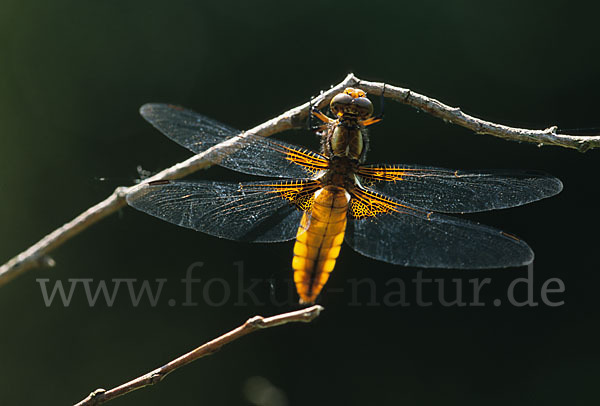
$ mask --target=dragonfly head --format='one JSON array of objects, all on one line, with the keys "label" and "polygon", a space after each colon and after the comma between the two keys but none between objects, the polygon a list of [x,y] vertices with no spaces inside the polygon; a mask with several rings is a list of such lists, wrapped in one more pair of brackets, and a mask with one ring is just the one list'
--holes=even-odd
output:
[{"label": "dragonfly head", "polygon": [[338,94],[331,100],[330,107],[331,111],[338,117],[355,117],[360,120],[364,120],[371,116],[373,112],[373,106],[370,100],[366,97],[366,93],[360,89],[350,88],[346,88],[343,92]]}]

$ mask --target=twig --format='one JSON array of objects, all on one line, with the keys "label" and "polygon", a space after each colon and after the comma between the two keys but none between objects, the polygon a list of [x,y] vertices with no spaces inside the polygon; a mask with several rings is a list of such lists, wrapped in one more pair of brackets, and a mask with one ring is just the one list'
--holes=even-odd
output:
[{"label": "twig", "polygon": [[296,311],[265,318],[261,316],[256,316],[247,320],[243,325],[213,340],[206,343],[158,368],[128,382],[107,391],[103,389],[98,389],[74,406],[82,406],[99,405],[138,389],[159,383],[170,373],[181,367],[207,355],[211,355],[225,345],[244,336],[258,330],[278,326],[292,322],[310,322],[319,316],[320,312],[325,309],[318,305]]},{"label": "twig", "polygon": [[437,100],[414,92],[408,89],[393,86],[381,83],[365,81],[356,79],[360,82],[357,86],[368,93],[374,95],[381,95],[385,88],[384,96],[416,108],[448,122],[462,126],[479,134],[491,135],[513,141],[535,143],[540,146],[547,145],[552,145],[575,149],[582,153],[590,149],[600,147],[600,136],[582,136],[559,134],[557,126],[552,126],[542,130],[534,130],[510,127],[479,119],[462,112],[460,108],[446,105]]},{"label": "twig", "polygon": [[[342,82],[316,97],[313,101],[305,103],[282,114],[227,141],[217,145],[184,161],[164,170],[134,186],[117,188],[114,193],[105,200],[94,206],[46,236],[38,242],[0,267],[0,286],[27,270],[43,265],[52,266],[54,261],[47,254],[96,222],[126,205],[125,196],[130,193],[134,193],[145,184],[152,181],[181,178],[198,170],[208,168],[225,155],[243,146],[248,133],[269,136],[289,129],[302,127],[306,121],[310,105],[323,109],[333,96],[348,86],[356,86],[373,95],[381,95],[384,89],[383,83],[360,80],[351,73]],[[540,145],[553,145],[576,149],[581,152],[600,147],[600,136],[576,136],[557,133],[557,127],[553,126],[543,130],[532,130],[508,127],[479,119],[464,113],[458,108],[450,107],[436,100],[414,92],[408,89],[392,86],[386,84],[384,96],[419,109],[444,120],[470,129],[479,134],[487,134],[510,140],[536,143]]]}]

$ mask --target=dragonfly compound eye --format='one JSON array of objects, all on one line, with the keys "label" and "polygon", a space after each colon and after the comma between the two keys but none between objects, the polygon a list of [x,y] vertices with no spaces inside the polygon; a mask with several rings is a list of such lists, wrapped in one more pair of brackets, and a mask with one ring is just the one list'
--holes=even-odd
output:
[{"label": "dragonfly compound eye", "polygon": [[346,108],[347,108],[352,104],[353,100],[352,96],[345,93],[340,93],[335,96],[331,101],[330,106],[332,112],[337,116],[342,116],[345,112]]},{"label": "dragonfly compound eye", "polygon": [[364,96],[364,92],[356,97],[354,97],[346,92],[337,95],[333,98],[330,104],[331,111],[338,117],[349,116],[357,117],[363,120],[369,117],[373,111],[373,106],[369,99]]},{"label": "dragonfly compound eye", "polygon": [[367,118],[372,115],[373,111],[373,106],[371,102],[368,98],[364,97],[360,97],[353,100],[357,112],[360,119],[363,120]]}]

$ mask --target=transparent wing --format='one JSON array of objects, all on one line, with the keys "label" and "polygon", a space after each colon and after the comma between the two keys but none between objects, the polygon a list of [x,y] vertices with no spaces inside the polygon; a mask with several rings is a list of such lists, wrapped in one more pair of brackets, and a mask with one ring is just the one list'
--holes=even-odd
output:
[{"label": "transparent wing", "polygon": [[[284,142],[255,135],[246,134],[243,143],[232,152],[227,150],[220,156],[216,156],[215,161],[222,166],[239,172],[261,176],[295,178],[304,178],[328,167],[328,161],[324,157],[316,153]],[[237,130],[194,112],[180,107],[166,104],[144,104],[140,110],[140,114],[156,128],[172,140],[196,153],[202,152],[215,145],[241,134],[241,131]]]},{"label": "transparent wing", "polygon": [[145,186],[135,193],[127,196],[129,205],[139,210],[174,224],[226,239],[254,242],[274,242],[292,240],[296,235],[303,210],[309,209],[312,202],[312,197],[319,186],[317,182],[306,179],[304,180],[238,183],[204,182],[183,182],[165,181],[155,182]]},{"label": "transparent wing", "polygon": [[345,241],[356,251],[368,257],[395,264],[418,267],[437,268],[473,269],[508,267],[524,265],[533,262],[534,253],[526,243],[516,237],[493,228],[461,219],[416,209],[378,193],[361,188],[353,191],[350,206],[350,214],[346,230]]},{"label": "transparent wing", "polygon": [[422,209],[450,213],[466,213],[513,207],[525,204],[555,195],[562,190],[562,184],[560,180],[550,175],[538,171],[498,170],[464,171],[422,166],[398,165],[374,165],[359,167],[358,174],[370,188]]}]

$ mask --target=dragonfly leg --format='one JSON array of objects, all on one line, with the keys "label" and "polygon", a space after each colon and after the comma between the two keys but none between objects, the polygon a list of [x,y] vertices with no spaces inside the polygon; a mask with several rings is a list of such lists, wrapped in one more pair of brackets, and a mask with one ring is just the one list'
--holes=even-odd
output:
[{"label": "dragonfly leg", "polygon": [[384,115],[385,99],[385,84],[384,82],[380,105],[381,107],[381,111],[377,116],[371,117],[367,119],[362,121],[361,124],[365,127],[366,127],[379,122],[383,120]]}]

